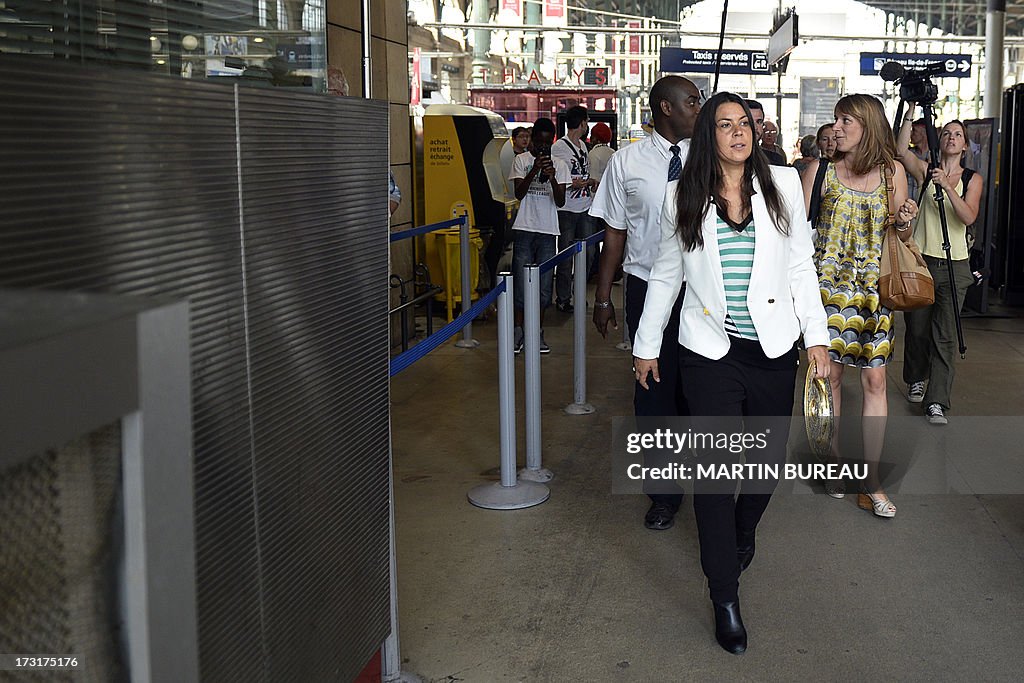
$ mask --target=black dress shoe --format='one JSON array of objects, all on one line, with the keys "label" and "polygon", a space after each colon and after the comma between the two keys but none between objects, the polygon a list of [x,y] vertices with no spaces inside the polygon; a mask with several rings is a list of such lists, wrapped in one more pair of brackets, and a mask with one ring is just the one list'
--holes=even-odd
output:
[{"label": "black dress shoe", "polygon": [[673,506],[665,503],[655,502],[651,506],[645,516],[645,527],[652,530],[666,530],[670,528],[674,525],[674,517],[677,511]]},{"label": "black dress shoe", "polygon": [[738,601],[722,603],[713,603],[715,619],[715,632],[716,640],[723,649],[732,654],[742,654],[747,648],[747,634],[741,618]]},{"label": "black dress shoe", "polygon": [[741,572],[747,569],[751,563],[755,552],[755,532],[737,532],[737,557]]}]

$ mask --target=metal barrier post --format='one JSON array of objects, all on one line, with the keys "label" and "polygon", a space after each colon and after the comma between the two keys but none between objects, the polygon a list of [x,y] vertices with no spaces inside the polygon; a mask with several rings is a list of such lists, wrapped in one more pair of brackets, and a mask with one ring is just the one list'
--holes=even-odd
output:
[{"label": "metal barrier post", "polygon": [[621,320],[620,324],[623,334],[623,338],[621,342],[616,345],[616,349],[624,351],[631,351],[630,335],[629,331],[628,320],[626,316],[627,294],[627,283],[628,275],[623,273],[621,284],[622,297],[621,304]]},{"label": "metal barrier post", "polygon": [[572,415],[583,415],[595,412],[594,406],[586,402],[586,333],[587,291],[586,287],[587,273],[587,243],[583,240],[576,240],[577,251],[574,256],[574,295],[575,305],[573,319],[574,352],[573,357],[574,401],[565,408],[566,413]]},{"label": "metal barrier post", "polygon": [[[461,307],[462,312],[468,311],[471,305],[472,299],[470,268],[470,247],[468,214],[461,215],[460,230],[460,243]],[[468,322],[463,329],[463,337],[454,345],[459,348],[476,348],[480,342],[472,338],[472,323]]]},{"label": "metal barrier post", "polygon": [[524,269],[524,333],[525,379],[526,467],[519,472],[520,479],[537,482],[546,482],[551,480],[554,474],[549,470],[542,468],[541,437],[541,379],[540,356],[540,267],[536,265],[527,265]]},{"label": "metal barrier post", "polygon": [[536,505],[548,499],[550,491],[544,484],[528,481],[516,481],[516,438],[514,345],[513,278],[509,273],[501,273],[500,280],[506,285],[497,302],[498,321],[499,426],[501,463],[501,481],[474,487],[468,494],[469,502],[479,507],[489,509],[519,509]]},{"label": "metal barrier post", "polygon": [[382,671],[381,679],[383,683],[422,683],[423,679],[415,674],[402,671],[401,657],[400,653],[397,578],[396,547],[395,540],[393,451],[389,456],[389,555],[390,615],[391,630],[384,642],[381,651],[381,659]]}]

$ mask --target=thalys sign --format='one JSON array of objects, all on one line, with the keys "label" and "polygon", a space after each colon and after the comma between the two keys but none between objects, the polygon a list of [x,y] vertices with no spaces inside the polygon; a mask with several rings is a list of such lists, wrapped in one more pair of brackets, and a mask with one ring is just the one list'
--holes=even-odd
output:
[{"label": "thalys sign", "polygon": [[546,79],[535,69],[527,73],[516,73],[515,69],[508,68],[498,71],[485,68],[479,68],[474,71],[474,76],[481,75],[484,83],[491,84],[514,85],[528,85],[591,86],[602,87],[610,84],[611,66],[591,66],[579,70],[570,68],[565,78]]}]

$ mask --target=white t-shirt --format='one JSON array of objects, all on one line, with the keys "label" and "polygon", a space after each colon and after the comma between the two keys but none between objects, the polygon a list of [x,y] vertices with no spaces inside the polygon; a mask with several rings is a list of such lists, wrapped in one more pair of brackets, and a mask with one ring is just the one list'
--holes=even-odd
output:
[{"label": "white t-shirt", "polygon": [[[590,163],[589,154],[586,146],[581,140],[579,148],[571,142],[568,137],[562,137],[552,145],[551,154],[553,158],[560,159],[568,165],[573,180],[577,179],[588,180],[590,176]],[[566,189],[565,205],[560,210],[575,213],[587,212],[592,203],[592,190],[589,186],[577,188],[570,187]]]},{"label": "white t-shirt", "polygon": [[590,176],[600,181],[611,157],[616,152],[611,147],[604,143],[600,143],[592,148],[589,153],[590,163]]},{"label": "white t-shirt", "polygon": [[[526,194],[520,202],[513,229],[555,235],[559,235],[558,208],[553,198],[550,180],[541,181],[539,172],[534,178]],[[509,178],[513,183],[517,180],[526,177],[534,166],[535,158],[530,152],[525,152],[515,157]],[[568,185],[572,182],[569,166],[561,160],[553,157],[552,161],[555,171],[555,179],[558,184]]]},{"label": "white t-shirt", "polygon": [[[660,220],[666,191],[671,144],[656,132],[617,151],[611,158],[605,170],[590,211],[591,215],[603,219],[610,228],[627,231],[623,266],[625,272],[647,281],[658,253],[661,239]],[[690,140],[679,141],[681,163],[685,165]]]}]

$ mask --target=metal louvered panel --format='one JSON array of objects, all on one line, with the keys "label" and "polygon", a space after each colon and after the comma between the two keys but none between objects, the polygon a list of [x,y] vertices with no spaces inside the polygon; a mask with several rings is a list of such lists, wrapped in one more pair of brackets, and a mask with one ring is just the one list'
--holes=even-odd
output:
[{"label": "metal louvered panel", "polygon": [[[56,288],[189,298],[191,305],[195,448],[197,586],[201,669],[204,681],[342,680],[354,677],[388,633],[387,392],[387,103],[265,90],[239,90],[237,140],[235,89],[221,85],[3,56],[0,67],[0,286]],[[239,214],[239,168],[244,213]]]},{"label": "metal louvered panel", "polygon": [[[349,100],[342,118],[333,98],[304,98],[300,117],[287,93],[240,91],[239,99],[252,366],[255,466],[263,568],[265,619],[276,626],[267,636],[270,681],[341,681],[340,671],[359,672],[381,641],[350,649],[367,629],[364,614],[384,616],[371,630],[387,635],[388,594],[378,589],[387,578],[388,538],[378,525],[387,519],[388,475],[386,456],[388,448],[387,375],[387,267],[387,103]],[[358,554],[339,540],[346,537],[359,546]]]}]

